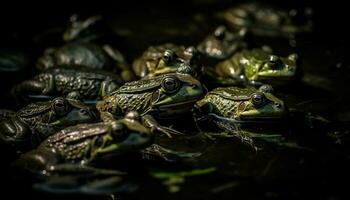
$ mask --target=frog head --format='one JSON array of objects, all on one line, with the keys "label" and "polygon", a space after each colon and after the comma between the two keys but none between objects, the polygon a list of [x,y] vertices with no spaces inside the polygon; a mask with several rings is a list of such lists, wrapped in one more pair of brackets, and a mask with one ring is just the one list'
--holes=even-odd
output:
[{"label": "frog head", "polygon": [[274,55],[267,55],[262,58],[262,62],[256,62],[256,64],[247,65],[245,69],[245,74],[249,80],[267,83],[284,82],[288,82],[299,79],[301,74],[298,65],[298,58],[297,54],[291,54],[286,58],[281,57]]}]

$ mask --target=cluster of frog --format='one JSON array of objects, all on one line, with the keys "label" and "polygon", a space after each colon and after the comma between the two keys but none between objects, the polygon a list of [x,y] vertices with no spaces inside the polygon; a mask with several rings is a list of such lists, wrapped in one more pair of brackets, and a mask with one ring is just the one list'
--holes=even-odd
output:
[{"label": "cluster of frog", "polygon": [[[281,35],[293,34],[299,31],[305,31],[303,27],[295,24],[288,12],[268,10],[252,5],[237,6],[227,11],[225,16],[232,27],[220,26],[197,46],[186,47],[169,43],[150,47],[129,66],[123,56],[114,46],[104,44],[103,35],[93,29],[103,20],[96,15],[80,21],[75,15],[71,19],[71,23],[64,33],[65,44],[58,48],[48,48],[37,62],[37,68],[40,72],[35,77],[17,84],[12,90],[18,104],[28,104],[17,111],[1,110],[0,137],[2,142],[21,154],[16,165],[27,171],[49,177],[56,175],[80,173],[86,177],[105,176],[124,176],[116,171],[99,168],[99,161],[105,157],[109,158],[142,151],[150,152],[156,136],[174,138],[185,134],[180,131],[158,123],[160,120],[167,121],[189,115],[193,116],[198,124],[213,124],[221,130],[235,134],[237,124],[249,124],[256,125],[262,122],[278,123],[289,115],[283,100],[273,95],[273,86],[287,85],[299,80],[302,74],[296,53],[284,57],[273,54],[270,48],[247,49],[246,32],[260,33],[264,31]],[[248,20],[252,20],[263,27],[254,26]],[[90,184],[90,188],[102,186]],[[264,16],[273,15],[270,20]]]}]

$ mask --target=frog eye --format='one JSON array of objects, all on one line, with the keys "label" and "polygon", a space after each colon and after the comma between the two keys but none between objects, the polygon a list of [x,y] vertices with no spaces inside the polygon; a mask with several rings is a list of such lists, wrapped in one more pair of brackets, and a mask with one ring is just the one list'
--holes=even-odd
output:
[{"label": "frog eye", "polygon": [[251,98],[251,102],[252,102],[254,106],[258,107],[263,105],[265,102],[265,98],[264,94],[260,93],[256,93],[252,94]]},{"label": "frog eye", "polygon": [[52,107],[53,105],[53,111],[58,115],[63,115],[67,113],[69,109],[69,106],[67,102],[64,98],[56,98],[58,99],[54,99],[53,102]]},{"label": "frog eye", "polygon": [[175,58],[175,54],[174,52],[170,50],[166,50],[164,53],[163,58],[164,62],[167,64],[171,63],[174,59]]},{"label": "frog eye", "polygon": [[215,37],[220,40],[224,39],[226,30],[226,27],[224,26],[220,26],[215,30],[214,35]]},{"label": "frog eye", "polygon": [[104,139],[102,137],[98,137],[95,141],[94,145],[95,143],[95,146],[100,147],[102,147],[104,143]]},{"label": "frog eye", "polygon": [[161,85],[163,89],[167,92],[171,93],[176,91],[179,87],[180,84],[178,79],[176,77],[172,76],[167,76],[169,77],[165,77],[162,81],[162,84]]},{"label": "frog eye", "polygon": [[276,69],[282,62],[280,58],[277,56],[273,55],[271,56],[270,57],[268,63],[269,67],[272,69]]}]

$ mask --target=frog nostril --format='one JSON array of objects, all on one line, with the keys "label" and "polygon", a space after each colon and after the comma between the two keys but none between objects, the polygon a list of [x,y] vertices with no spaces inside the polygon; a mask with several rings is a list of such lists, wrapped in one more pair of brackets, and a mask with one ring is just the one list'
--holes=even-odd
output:
[{"label": "frog nostril", "polygon": [[80,109],[82,110],[79,110],[79,113],[83,115],[87,115],[88,113],[88,111],[84,109]]}]

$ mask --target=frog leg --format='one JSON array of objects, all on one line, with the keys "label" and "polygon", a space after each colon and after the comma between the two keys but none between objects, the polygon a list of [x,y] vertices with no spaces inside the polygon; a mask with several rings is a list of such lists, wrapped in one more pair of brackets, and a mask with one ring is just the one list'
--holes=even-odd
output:
[{"label": "frog leg", "polygon": [[145,125],[151,129],[151,133],[152,132],[158,131],[163,133],[169,137],[170,138],[172,138],[172,135],[183,135],[185,134],[171,128],[162,126],[150,115],[144,115],[143,117],[142,115],[142,120]]},{"label": "frog leg", "polygon": [[119,85],[118,85],[113,81],[111,79],[107,79],[109,80],[106,80],[101,83],[100,90],[101,97],[104,97],[108,95],[112,92],[116,90],[118,87],[119,89]]},{"label": "frog leg", "polygon": [[47,78],[47,81],[42,81],[33,79],[24,81],[15,86],[12,92],[16,95],[17,94],[36,94],[45,95],[53,91],[55,86],[54,79],[55,78],[51,75],[49,75],[45,78]]},{"label": "frog leg", "polygon": [[128,82],[136,80],[136,78],[133,72],[130,67],[127,63],[126,60],[122,54],[116,49],[107,44],[106,44],[102,46],[103,50],[116,62],[116,67],[121,71],[121,75],[122,79],[126,82]]}]

